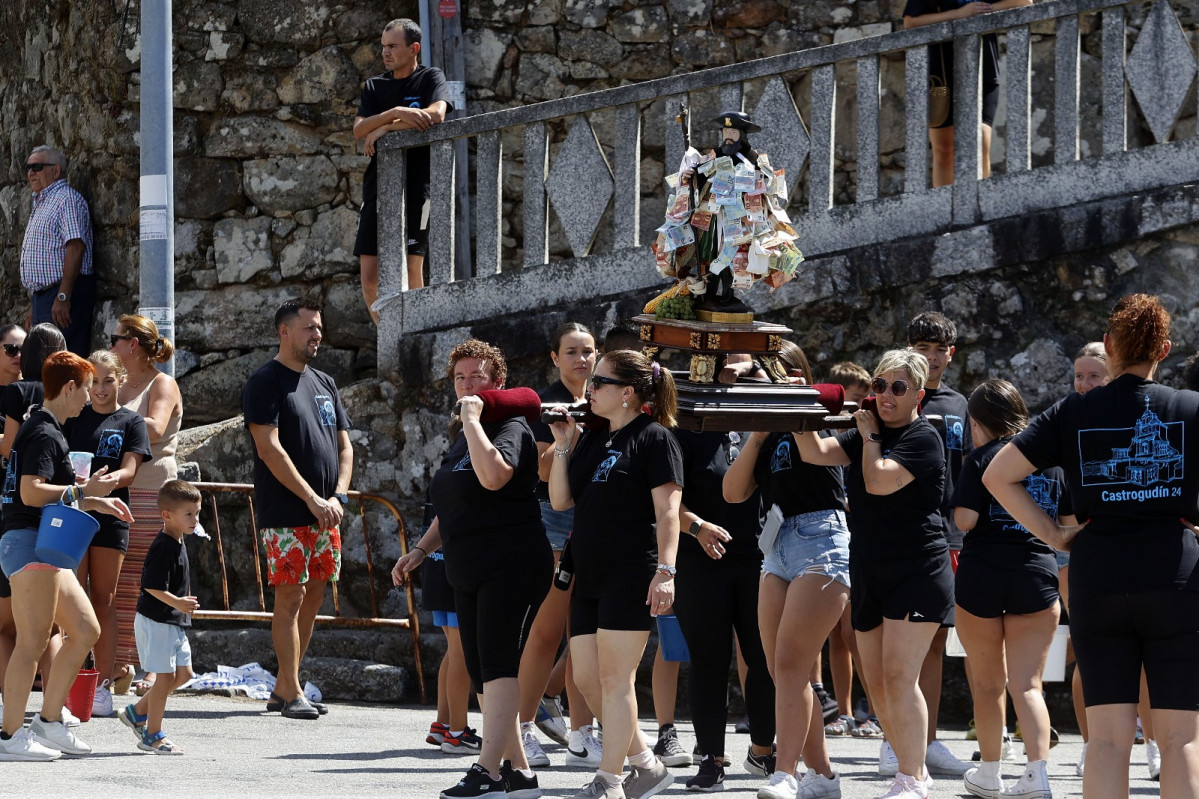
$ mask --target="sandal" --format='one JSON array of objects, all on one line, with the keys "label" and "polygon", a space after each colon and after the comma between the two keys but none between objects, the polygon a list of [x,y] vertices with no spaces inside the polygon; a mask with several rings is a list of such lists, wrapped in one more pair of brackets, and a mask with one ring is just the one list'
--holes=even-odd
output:
[{"label": "sandal", "polygon": [[122,695],[127,694],[136,676],[136,672],[132,665],[125,664],[119,673],[119,676],[114,676],[111,680],[110,689],[114,695]]},{"label": "sandal", "polygon": [[834,737],[838,737],[850,735],[857,726],[852,716],[842,715],[828,724],[824,728],[826,736]]},{"label": "sandal", "polygon": [[184,754],[183,750],[167,739],[164,731],[161,730],[153,735],[143,734],[141,740],[138,744],[138,748],[151,753],[163,755],[180,755]]},{"label": "sandal", "polygon": [[146,715],[137,715],[134,704],[129,704],[118,713],[121,722],[131,729],[135,736],[140,740],[144,738],[146,726],[148,718]]},{"label": "sandal", "polygon": [[143,679],[132,682],[132,686],[136,695],[140,697],[146,694],[154,684],[154,680],[150,679]]},{"label": "sandal", "polygon": [[858,724],[856,728],[851,733],[852,736],[862,738],[883,738],[883,732],[876,719],[872,717],[865,722]]}]

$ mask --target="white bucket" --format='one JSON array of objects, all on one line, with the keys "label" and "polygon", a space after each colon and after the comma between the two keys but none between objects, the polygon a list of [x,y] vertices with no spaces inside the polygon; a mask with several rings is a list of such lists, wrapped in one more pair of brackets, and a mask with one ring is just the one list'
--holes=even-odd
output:
[{"label": "white bucket", "polygon": [[1060,682],[1066,680],[1066,660],[1067,642],[1069,631],[1068,625],[1058,625],[1049,649],[1045,668],[1042,677],[1042,682]]}]

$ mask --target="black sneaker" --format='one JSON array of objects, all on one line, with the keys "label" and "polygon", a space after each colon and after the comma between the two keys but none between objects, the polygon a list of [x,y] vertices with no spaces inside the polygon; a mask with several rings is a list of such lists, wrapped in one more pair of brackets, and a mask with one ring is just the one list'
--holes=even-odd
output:
[{"label": "black sneaker", "polygon": [[839,715],[839,710],[836,700],[824,689],[823,685],[817,684],[813,684],[813,690],[822,710],[824,723],[829,723],[836,719]]},{"label": "black sneaker", "polygon": [[688,791],[703,792],[714,792],[724,790],[724,769],[713,755],[706,755],[700,763],[698,774],[686,781],[686,787]]},{"label": "black sneaker", "polygon": [[543,795],[539,788],[536,773],[531,777],[526,777],[519,771],[513,768],[511,761],[505,760],[501,766],[500,773],[507,790],[507,796],[511,799],[538,799]]},{"label": "black sneaker", "polygon": [[502,775],[498,780],[493,780],[485,769],[480,764],[474,763],[463,778],[454,786],[440,793],[441,799],[505,799],[507,793],[505,780]]},{"label": "black sneaker", "polygon": [[754,755],[752,746],[748,750],[744,766],[748,772],[760,776],[767,777],[774,773],[776,765],[776,748],[772,743],[771,752],[765,755]]}]

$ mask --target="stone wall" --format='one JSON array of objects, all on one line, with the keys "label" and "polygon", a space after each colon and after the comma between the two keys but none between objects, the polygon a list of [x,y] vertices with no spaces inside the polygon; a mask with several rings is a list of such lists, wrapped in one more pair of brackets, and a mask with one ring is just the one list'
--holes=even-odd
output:
[{"label": "stone wall", "polygon": [[[361,303],[352,248],[365,159],[349,133],[362,79],[381,69],[376,38],[387,18],[417,15],[415,0],[290,3],[283,0],[178,0],[174,3],[177,344],[187,426],[232,416],[243,380],[274,345],[268,311],[284,297],[310,291],[326,301],[328,338],[318,364],[345,383],[374,369],[374,332]],[[70,179],[92,204],[101,297],[95,326],[97,346],[116,317],[137,308],[138,102],[138,8],[126,20],[124,0],[78,0],[47,13],[44,4],[13,0],[0,9],[0,23],[20,37],[0,53],[0,102],[7,134],[0,142],[0,319],[21,319],[26,305],[18,281],[19,249],[30,202],[21,167],[30,148],[46,141],[62,148],[72,159]],[[901,26],[902,0],[668,0],[664,2],[557,0],[527,4],[484,0],[464,4],[468,112],[473,114],[885,32]],[[882,194],[897,191],[901,165],[902,63],[883,61]],[[664,108],[660,101],[644,108],[642,230],[650,230],[661,221]],[[853,70],[839,76],[837,201],[849,201],[855,176]],[[1096,146],[1097,56],[1099,44],[1092,16],[1084,17],[1083,153]],[[504,254],[508,266],[522,261],[519,191],[506,192]],[[1035,74],[1052,74],[1052,27],[1037,31],[1034,43]],[[1036,157],[1048,159],[1053,121],[1043,113],[1032,131]],[[507,181],[520,181],[522,141],[506,136]],[[1052,80],[1037,80],[1033,106],[1051,109]],[[1193,135],[1195,100],[1192,92],[1176,135]],[[555,259],[570,253],[556,220],[550,246]],[[705,112],[719,112],[715,98],[696,97],[698,131]],[[1193,31],[1196,11],[1193,4],[1176,4],[1183,24]],[[807,92],[804,76],[794,76],[793,89],[800,98]],[[761,87],[747,84],[747,108]],[[994,153],[1002,170],[1001,128]],[[597,247],[603,249],[611,226],[604,226]],[[1146,135],[1134,124],[1133,146]]]}]

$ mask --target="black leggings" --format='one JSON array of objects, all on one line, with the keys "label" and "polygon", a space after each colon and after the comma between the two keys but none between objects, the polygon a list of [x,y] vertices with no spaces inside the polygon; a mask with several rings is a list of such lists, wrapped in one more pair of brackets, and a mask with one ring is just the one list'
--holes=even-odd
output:
[{"label": "black leggings", "polygon": [[775,735],[775,686],[769,673],[758,626],[757,607],[761,560],[753,557],[730,557],[720,561],[713,560],[697,550],[691,553],[684,540],[680,544],[674,608],[690,653],[688,694],[699,751],[703,754],[725,755],[725,734],[728,715],[727,703],[730,661],[733,656],[732,634],[735,630],[746,665],[745,700],[753,744],[770,747]]},{"label": "black leggings", "polygon": [[521,658],[535,616],[550,587],[552,573],[547,569],[523,574],[501,574],[472,586],[467,590],[455,587],[455,603],[466,666],[475,691],[482,692],[485,683],[496,679],[517,677]]}]

